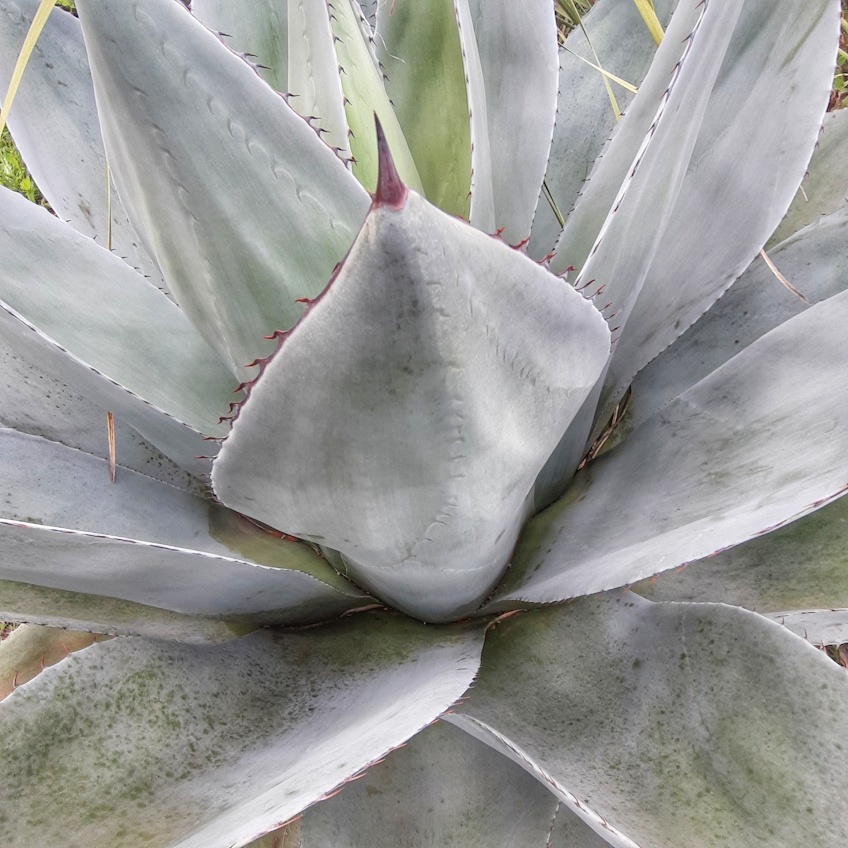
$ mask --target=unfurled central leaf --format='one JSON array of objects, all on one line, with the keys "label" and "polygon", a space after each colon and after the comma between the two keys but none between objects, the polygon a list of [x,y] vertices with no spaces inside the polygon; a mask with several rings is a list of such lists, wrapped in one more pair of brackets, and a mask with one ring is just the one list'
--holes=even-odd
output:
[{"label": "unfurled central leaf", "polygon": [[216,493],[224,503],[279,529],[341,551],[353,579],[395,605],[427,621],[465,615],[486,596],[506,566],[524,519],[527,498],[539,471],[599,375],[609,352],[609,334],[602,316],[570,286],[507,245],[443,213],[390,177],[391,162],[384,157],[376,200],[350,253],[321,297],[284,341],[253,389],[212,471]]}]

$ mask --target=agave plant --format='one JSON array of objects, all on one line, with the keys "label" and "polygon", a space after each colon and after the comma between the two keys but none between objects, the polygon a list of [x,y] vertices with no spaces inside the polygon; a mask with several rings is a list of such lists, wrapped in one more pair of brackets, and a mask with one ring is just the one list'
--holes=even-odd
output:
[{"label": "agave plant", "polygon": [[[0,618],[25,622],[1,647],[0,821],[7,844],[18,846],[267,846],[839,846],[848,839],[844,781],[848,678],[809,642],[837,638],[848,623],[845,569],[837,551],[848,472],[845,114],[829,115],[819,141],[837,44],[838,0],[654,0],[666,33],[657,49],[630,2],[601,0],[560,50],[551,0],[312,0],[194,0],[192,12],[175,0],[77,0],[79,18],[54,11],[40,38],[9,120],[18,146],[56,215],[4,190],[0,232]],[[2,0],[2,57],[8,79],[38,1]],[[114,421],[111,478],[101,421]],[[780,285],[780,271],[808,301]]]}]

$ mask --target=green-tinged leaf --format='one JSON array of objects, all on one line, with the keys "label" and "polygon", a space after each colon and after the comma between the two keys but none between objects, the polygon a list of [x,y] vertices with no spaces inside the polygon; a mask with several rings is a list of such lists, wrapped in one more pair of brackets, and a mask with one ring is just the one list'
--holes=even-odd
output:
[{"label": "green-tinged leaf", "polygon": [[[634,380],[627,427],[635,427],[673,398],[712,372],[762,335],[809,308],[809,304],[785,287],[759,256],[723,297],[673,344],[643,369]],[[848,288],[848,256],[844,247],[848,241],[848,205],[791,236],[769,251],[769,257],[786,279],[812,303],[820,302]]]},{"label": "green-tinged leaf", "polygon": [[287,338],[252,389],[213,468],[213,484],[220,501],[281,530],[341,551],[356,582],[428,622],[468,614],[485,597],[506,565],[520,529],[535,476],[597,378],[607,356],[609,334],[601,316],[577,292],[510,247],[445,214],[394,181],[399,196],[389,205],[380,194],[336,279]]},{"label": "green-tinged leaf", "polygon": [[19,686],[36,677],[40,672],[64,659],[72,652],[91,646],[97,639],[93,634],[25,624],[19,627],[0,643],[0,700],[4,699]]},{"label": "green-tinged leaf", "polygon": [[720,605],[652,604],[632,595],[583,599],[565,607],[522,614],[499,624],[487,638],[481,673],[469,697],[449,719],[512,756],[556,791],[565,803],[614,845],[666,848],[694,845],[704,848],[759,848],[764,845],[834,847],[848,840],[848,822],[843,805],[833,803],[833,792],[848,768],[844,731],[848,699],[848,677],[831,660],[780,626],[746,611]]},{"label": "green-tinged leaf", "polygon": [[245,365],[268,348],[261,336],[294,324],[301,310],[295,298],[318,294],[352,240],[368,208],[368,196],[333,153],[301,118],[241,60],[172,0],[83,0],[78,5],[89,54],[110,166],[127,212],[159,263],[178,302],[209,342],[221,352],[235,373],[246,375]]},{"label": "green-tinged leaf", "polygon": [[843,166],[845,151],[848,144],[848,110],[842,109],[826,113],[815,151],[806,175],[789,209],[766,246],[768,251],[806,226],[843,207],[848,197],[848,173]]},{"label": "green-tinged leaf", "polygon": [[384,86],[383,80],[362,30],[359,7],[355,0],[329,0],[330,21],[336,41],[335,45],[345,102],[345,111],[351,132],[350,147],[355,160],[352,164],[352,172],[369,191],[374,191],[377,181],[378,162],[374,115],[378,117],[394,155],[399,174],[405,183],[415,190],[421,190],[421,182],[406,140]]},{"label": "green-tinged leaf", "polygon": [[371,768],[361,779],[351,783],[337,796],[305,811],[301,824],[301,848],[427,848],[445,845],[467,848],[602,848],[608,845],[567,810],[550,791],[503,756],[449,724],[439,722],[416,735],[405,747],[391,753],[384,762]]},{"label": "green-tinged leaf", "polygon": [[484,81],[485,109],[490,150],[495,224],[509,243],[517,243],[528,237],[549,154],[557,103],[557,34],[553,5],[547,0],[534,0],[520,4],[503,0],[485,3],[480,0],[471,0],[471,13]]},{"label": "green-tinged leaf", "polygon": [[[8,122],[14,140],[39,188],[55,213],[82,234],[98,238],[101,245],[106,246],[107,224],[107,171],[91,79],[78,19],[59,10],[54,10],[38,40],[36,48],[28,64]],[[3,0],[0,7],[0,91],[5,91],[5,85],[29,25],[39,5],[38,0]],[[165,287],[159,269],[140,244],[114,192],[111,207],[111,241],[113,250],[160,288]]]},{"label": "green-tinged leaf", "polygon": [[52,588],[106,595],[195,615],[244,616],[270,623],[300,624],[326,619],[368,603],[370,599],[342,578],[309,546],[271,535],[219,505],[120,467],[115,485],[110,483],[107,462],[69,448],[9,430],[0,430],[0,536],[4,543],[0,557],[0,579],[37,584]]},{"label": "green-tinged leaf", "polygon": [[330,20],[331,11],[328,0],[288,0],[288,91],[294,98],[292,105],[297,112],[307,118],[313,126],[320,129],[323,140],[343,158],[349,158],[351,153],[339,62],[335,50],[335,39]]},{"label": "green-tinged leaf", "polygon": [[[622,232],[623,240],[648,240],[657,229],[663,230],[661,240],[644,278],[646,282],[616,344],[599,410],[599,426],[603,426],[637,372],[700,317],[748,266],[785,214],[810,161],[829,96],[837,40],[840,3],[836,0],[817,0],[799,5],[793,0],[763,4],[749,0],[744,5],[706,109],[686,176],[676,203],[661,216],[649,213],[658,196],[646,194],[641,219]],[[627,275],[627,265],[618,264],[629,252],[614,234],[614,222],[607,236],[607,247],[617,259],[599,260],[604,244],[583,271],[601,284]],[[626,317],[628,297],[610,283],[603,297],[626,310],[614,320]],[[714,9],[722,23],[729,10],[711,0],[704,21]],[[658,156],[667,157],[670,152],[660,140],[662,126],[657,130]],[[640,279],[635,270],[630,281]]]},{"label": "green-tinged leaf", "polygon": [[206,452],[200,434],[221,432],[218,420],[233,397],[233,377],[183,314],[164,294],[154,289],[123,262],[21,196],[5,189],[0,192],[0,213],[5,221],[0,231],[0,335],[24,354],[30,351],[50,360],[49,372],[127,420],[182,466],[194,471],[200,467],[194,456]]},{"label": "green-tinged leaf", "polygon": [[225,43],[236,51],[247,55],[257,63],[260,76],[279,92],[287,92],[288,53],[287,0],[252,0],[248,3],[237,3],[230,0],[192,0],[191,11],[204,25],[217,32],[224,33]]},{"label": "green-tinged leaf", "polygon": [[255,625],[229,623],[225,621],[197,616],[182,615],[171,611],[97,594],[88,594],[48,588],[32,584],[0,580],[0,621],[41,624],[51,627],[122,636],[147,636],[152,638],[185,642],[223,642],[255,629]]},{"label": "green-tinged leaf", "polygon": [[[557,114],[545,183],[560,214],[568,217],[605,144],[616,127],[616,119],[606,91],[603,76],[581,60],[595,61],[593,52],[587,41],[586,31],[604,68],[639,87],[656,53],[656,46],[643,26],[634,3],[599,0],[583,19],[585,29],[578,27],[571,32],[565,42],[566,50],[559,53],[559,93]],[[541,257],[553,249],[562,226],[547,199],[542,195],[538,201],[529,249],[532,255]],[[656,0],[656,11],[664,23],[669,20],[677,0]],[[616,101],[626,113],[633,94],[626,89],[614,85]]]},{"label": "green-tinged leaf", "polygon": [[469,219],[472,170],[471,136],[468,99],[461,43],[453,0],[437,0],[431,3],[422,3],[417,0],[395,0],[395,3],[378,3],[376,41],[378,58],[384,69],[387,90],[416,164],[426,198],[449,214]]},{"label": "green-tinged leaf", "polygon": [[207,848],[239,845],[276,828],[420,730],[461,696],[477,671],[482,639],[480,628],[463,627],[430,629],[400,617],[365,615],[342,624],[296,633],[261,632],[223,645],[192,646],[130,638],[112,640],[66,660],[14,692],[0,708],[0,756],[5,770],[0,792],[0,820],[19,845],[61,844],[67,848]]},{"label": "green-tinged leaf", "polygon": [[550,602],[624,585],[735,545],[801,517],[844,493],[848,479],[848,410],[842,400],[848,388],[848,293],[843,293],[813,307],[768,333],[712,374],[672,401],[618,445],[580,471],[565,496],[528,525],[497,599]]},{"label": "green-tinged leaf", "polygon": [[664,573],[634,585],[633,589],[651,600],[668,601],[725,602],[769,615],[786,610],[848,607],[848,499],[842,498],[786,526],[706,559],[693,562],[684,569]]}]

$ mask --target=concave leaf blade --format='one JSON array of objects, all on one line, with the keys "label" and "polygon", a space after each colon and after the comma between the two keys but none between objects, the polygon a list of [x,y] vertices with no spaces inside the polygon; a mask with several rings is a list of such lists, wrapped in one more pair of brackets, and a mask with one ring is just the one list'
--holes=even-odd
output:
[{"label": "concave leaf blade", "polygon": [[[15,143],[36,183],[55,213],[82,234],[97,239],[105,247],[109,230],[112,249],[158,288],[166,288],[161,272],[142,246],[113,189],[111,200],[111,223],[108,214],[106,161],[97,115],[92,84],[79,22],[74,16],[55,9],[48,20],[29,61],[8,122]],[[6,91],[5,85],[29,25],[39,5],[38,0],[4,0],[0,9],[0,91]]]},{"label": "concave leaf blade", "polygon": [[848,315],[848,293],[843,292],[791,319],[753,343],[733,359],[661,409],[619,445],[579,471],[565,496],[529,523],[497,598],[548,603],[623,585],[719,551],[779,527],[834,500],[845,492],[848,469],[845,464],[848,428],[842,396],[847,389],[848,357],[844,328]]},{"label": "concave leaf blade", "polygon": [[[25,356],[9,346],[0,333],[0,396],[3,400],[0,416],[0,426],[33,435],[37,435],[96,456],[105,457],[108,453],[106,416],[102,408],[50,375],[50,359],[42,361],[40,357]],[[186,490],[196,490],[199,484],[197,480],[148,443],[119,417],[114,422],[117,449],[121,465]]]},{"label": "concave leaf blade", "polygon": [[783,611],[844,608],[848,606],[848,500],[842,498],[781,528],[705,559],[691,562],[686,568],[663,573],[635,584],[632,589],[648,599],[658,601],[721,602],[743,607],[773,618]]},{"label": "concave leaf blade", "polygon": [[172,0],[84,2],[78,4],[89,55],[106,148],[115,181],[131,220],[159,263],[180,306],[236,374],[247,375],[246,364],[263,353],[263,335],[294,324],[301,310],[294,299],[318,293],[355,234],[368,207],[368,196],[330,148],[249,67]]},{"label": "concave leaf blade", "polygon": [[[356,581],[426,621],[466,614],[483,599],[508,561],[537,472],[595,382],[607,357],[609,335],[602,317],[578,293],[519,252],[440,211],[396,181],[396,174],[380,192],[350,253],[329,286],[261,372],[213,467],[213,484],[220,501],[281,530],[341,551]],[[345,429],[340,433],[332,409],[344,410]]]},{"label": "concave leaf blade", "polygon": [[[741,5],[741,13],[713,89],[679,195],[663,219],[656,215],[646,227],[648,205],[641,225],[622,238],[648,239],[652,227],[663,231],[629,318],[624,312],[621,335],[615,347],[598,415],[602,427],[612,406],[619,401],[634,375],[704,313],[748,266],[785,214],[810,161],[829,97],[840,10],[839,0],[819,0],[799,5],[792,1],[764,4],[750,0]],[[608,279],[596,259],[604,249],[602,244],[594,262],[587,263],[584,273],[602,283],[626,273],[626,265],[612,263],[616,269]],[[610,285],[603,296],[622,306],[622,298]],[[614,238],[607,248],[621,254],[621,242]],[[720,5],[714,10],[724,19],[727,11]],[[663,145],[657,154],[668,153]]]},{"label": "concave leaf blade", "polygon": [[845,149],[848,144],[848,110],[842,109],[826,113],[816,146],[806,174],[786,214],[766,245],[767,252],[798,231],[843,207],[848,197],[848,176],[841,167]]},{"label": "concave leaf blade", "polygon": [[[639,88],[656,53],[656,46],[641,23],[635,4],[598,0],[582,19],[584,26],[575,28],[566,38],[565,47],[559,54],[558,108],[549,158],[545,174],[545,184],[561,216],[568,217],[574,207],[579,195],[616,127],[616,118],[606,91],[603,75],[586,63],[595,61],[595,51],[604,68]],[[539,258],[552,250],[563,227],[545,196],[540,196],[533,223],[529,252]],[[665,24],[669,18],[678,0],[655,0],[655,10]],[[617,103],[626,112],[634,94],[616,84],[614,88]]]},{"label": "concave leaf blade", "polygon": [[203,848],[243,844],[279,826],[420,730],[453,703],[468,687],[477,669],[482,640],[480,627],[429,629],[399,617],[366,615],[337,625],[297,633],[261,632],[223,645],[191,646],[132,638],[112,640],[66,660],[16,691],[0,708],[4,780],[0,790],[0,817],[22,845],[61,843],[69,848]]},{"label": "concave leaf blade", "polygon": [[848,288],[848,257],[844,251],[848,236],[848,204],[841,209],[822,217],[769,250],[770,260],[798,291],[807,299],[807,303],[785,287],[761,257],[757,258],[723,296],[693,325],[669,347],[638,373],[632,384],[632,397],[626,427],[634,427],[653,414],[670,400],[715,370],[761,336],[809,308],[810,303],[818,303]]},{"label": "concave leaf blade", "polygon": [[322,848],[331,845],[337,848],[418,848],[449,844],[464,848],[526,848],[532,846],[555,848],[603,848],[608,844],[565,809],[548,789],[489,747],[442,720],[422,731],[402,748],[389,754],[385,761],[369,769],[364,778],[345,787],[340,794],[307,810],[300,823],[300,848]]},{"label": "concave leaf blade", "polygon": [[[587,821],[594,810],[607,823],[591,825],[614,845],[678,848],[680,844],[748,848],[764,844],[832,846],[846,841],[848,824],[843,808],[829,799],[848,766],[848,756],[840,740],[848,702],[848,677],[831,660],[780,626],[747,611],[713,604],[652,604],[632,595],[583,599],[565,607],[522,614],[499,624],[487,637],[481,673],[469,697],[448,719],[515,757]],[[618,842],[610,828],[624,836]]]},{"label": "concave leaf blade", "polygon": [[369,599],[341,578],[308,546],[270,535],[215,503],[119,467],[115,485],[109,482],[107,462],[70,448],[9,430],[0,430],[0,489],[3,506],[0,512],[0,579],[77,592],[104,595],[193,615],[240,617],[263,623],[303,624],[330,618],[368,603]]},{"label": "concave leaf blade", "polygon": [[183,467],[196,472],[200,465],[194,456],[204,452],[200,434],[220,431],[218,420],[233,397],[233,378],[212,349],[186,319],[185,315],[168,299],[123,262],[21,196],[3,188],[0,199],[4,223],[0,231],[0,333],[15,348],[50,362],[49,372],[124,417]]},{"label": "concave leaf blade", "polygon": [[470,8],[483,79],[487,133],[490,150],[495,224],[509,243],[517,243],[528,237],[548,158],[556,111],[558,67],[556,23],[552,4],[546,0],[521,3],[471,1]]}]

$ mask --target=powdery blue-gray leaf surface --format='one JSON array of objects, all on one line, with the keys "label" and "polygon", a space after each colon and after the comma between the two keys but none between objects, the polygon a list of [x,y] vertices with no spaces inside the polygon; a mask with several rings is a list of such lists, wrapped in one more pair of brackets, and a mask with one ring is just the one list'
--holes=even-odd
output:
[{"label": "powdery blue-gray leaf surface", "polygon": [[193,646],[131,638],[112,640],[73,656],[16,690],[0,708],[0,755],[4,764],[0,811],[4,832],[18,845],[62,844],[68,848],[221,848],[245,843],[285,822],[420,730],[461,696],[477,671],[482,640],[481,628],[462,627],[430,629],[400,617],[364,615],[342,625],[291,633],[260,632],[223,645]]},{"label": "powdery blue-gray leaf surface", "polygon": [[[782,284],[762,258],[757,258],[721,299],[671,346],[645,367],[635,378],[626,427],[635,427],[673,398],[712,372],[762,335],[809,308],[809,304]],[[848,288],[848,257],[845,246],[848,235],[848,204],[793,234],[768,252],[770,259],[784,277],[811,303],[820,302]]]},{"label": "powdery blue-gray leaf surface", "polygon": [[[848,767],[844,733],[848,696],[848,676],[827,657],[779,625],[746,611],[720,605],[653,604],[631,595],[583,599],[560,608],[521,614],[499,624],[487,639],[480,676],[468,699],[449,718],[513,757],[541,779],[612,844],[656,848],[696,845],[706,848],[756,848],[766,845],[832,847],[848,840],[848,813],[832,796]],[[592,818],[598,814],[621,838]]]},{"label": "powdery blue-gray leaf surface", "polygon": [[287,92],[288,54],[288,0],[265,0],[249,2],[234,2],[230,0],[192,0],[191,11],[202,23],[213,31],[224,33],[224,43],[237,52],[245,54],[257,64],[260,76],[279,92]]},{"label": "powdery blue-gray leaf surface", "polygon": [[547,788],[503,756],[450,724],[439,722],[426,729],[333,798],[307,810],[300,824],[300,848],[425,848],[445,845],[467,848],[601,848],[608,844],[565,808]]},{"label": "powdery blue-gray leaf surface", "polygon": [[665,572],[635,584],[633,590],[652,600],[665,601],[726,602],[766,614],[789,610],[848,607],[848,500],[844,497],[784,527],[708,558],[693,562],[683,569]]},{"label": "powdery blue-gray leaf surface", "polygon": [[[111,246],[115,252],[143,274],[158,288],[166,287],[159,269],[141,245],[113,188],[107,201],[107,169],[85,49],[78,19],[56,8],[50,15],[27,65],[8,122],[14,141],[37,185],[55,213],[84,235],[97,238],[104,247],[107,243],[107,206],[111,201]],[[4,0],[0,7],[0,91],[5,92],[24,39],[39,4],[38,0]]]},{"label": "powdery blue-gray leaf surface", "polygon": [[200,465],[194,456],[206,452],[201,436],[221,431],[218,421],[232,399],[234,379],[214,351],[190,324],[183,312],[122,261],[21,196],[3,188],[0,195],[3,223],[0,227],[0,335],[22,353],[49,362],[48,372],[127,420],[182,466],[196,472]]},{"label": "powdery blue-gray leaf surface", "polygon": [[770,238],[766,247],[769,251],[781,242],[808,225],[817,221],[844,206],[848,197],[848,175],[841,166],[848,141],[848,110],[839,109],[825,115],[818,141],[806,175],[790,207],[780,224]]},{"label": "powdery blue-gray leaf surface", "polygon": [[367,210],[369,197],[334,153],[298,115],[240,59],[173,0],[85,0],[77,5],[86,40],[107,154],[121,198],[133,224],[162,268],[171,290],[185,312],[238,375],[247,375],[246,364],[270,348],[261,338],[276,328],[293,325],[301,311],[294,299],[319,293],[351,242]]},{"label": "powdery blue-gray leaf surface", "polygon": [[848,343],[844,329],[848,316],[848,293],[841,293],[781,325],[660,410],[618,446],[581,470],[564,497],[529,523],[497,599],[550,602],[620,586],[716,552],[786,524],[838,497],[848,486],[848,412],[842,399],[848,388]]},{"label": "powdery blue-gray leaf surface", "polygon": [[[707,5],[691,0],[682,0],[677,7],[666,34],[635,97],[584,187],[556,243],[557,255],[550,266],[559,273],[571,265],[581,271],[598,244],[599,235],[610,227],[611,211],[620,209],[623,192],[630,189],[644,157],[660,126],[665,123],[662,134],[686,146],[681,150],[666,149],[669,160],[664,171],[655,150],[648,159],[657,175],[664,175],[663,181],[654,187],[672,200],[679,188],[681,165],[685,169],[709,94],[709,81],[715,77],[740,8],[731,8],[725,16],[719,15],[714,0]],[[647,178],[646,171],[636,182],[637,194]],[[693,79],[702,73],[702,86],[695,86]],[[674,103],[668,107],[669,96],[675,88]],[[662,206],[653,215],[666,216]],[[640,241],[632,249],[645,249]],[[706,13],[711,4],[714,10],[708,18]],[[694,98],[684,96],[693,89]],[[652,221],[659,225],[661,218],[654,217]],[[650,241],[655,242],[657,234],[651,234]],[[714,51],[709,54],[706,42]]]},{"label": "powdery blue-gray leaf surface", "polygon": [[[723,15],[707,15],[707,3],[683,0],[641,90],[598,166],[561,234],[550,267],[559,273],[574,265],[581,269],[574,286],[592,297],[610,323],[615,344],[642,285],[668,216],[668,211],[680,189],[710,93],[710,81],[716,77],[739,7]],[[540,509],[559,497],[603,424],[610,419],[609,392],[597,386],[547,462],[536,484],[535,502]],[[596,414],[599,401],[605,404],[600,415]]]},{"label": "powdery blue-gray leaf surface", "polygon": [[[616,117],[601,74],[586,62],[596,63],[595,53],[604,69],[635,86],[640,87],[658,48],[643,23],[635,4],[598,0],[582,20],[591,42],[590,46],[583,28],[578,27],[569,34],[559,55],[559,93],[556,119],[550,156],[545,175],[545,182],[561,215],[568,217],[584,185],[617,124]],[[547,199],[543,195],[539,200],[534,219],[529,249],[532,255],[540,257],[552,250],[562,228]],[[654,0],[654,8],[663,26],[667,25],[677,0]],[[633,96],[631,92],[615,83],[610,83],[620,110],[626,113]]]},{"label": "powdery blue-gray leaf surface", "polygon": [[829,608],[812,610],[789,610],[768,614],[766,617],[777,622],[782,626],[816,646],[837,646],[848,643],[848,608]]},{"label": "powdery blue-gray leaf surface", "polygon": [[557,34],[553,5],[547,0],[533,0],[519,4],[505,0],[484,3],[480,0],[471,0],[470,9],[483,80],[494,209],[494,222],[508,242],[517,243],[528,237],[549,153],[557,100]]},{"label": "powdery blue-gray leaf surface", "polygon": [[[106,414],[101,407],[49,374],[52,356],[40,357],[29,351],[26,358],[8,344],[0,333],[0,397],[4,398],[0,412],[0,426],[49,439],[100,457],[108,457],[108,440]],[[117,454],[122,466],[187,490],[198,491],[199,481],[174,463],[145,441],[121,419],[113,419]]]},{"label": "powdery blue-gray leaf surface", "polygon": [[[678,199],[665,213],[662,237],[633,311],[623,328],[612,358],[599,417],[605,423],[607,410],[620,399],[635,374],[700,317],[748,266],[784,216],[810,161],[830,92],[840,10],[839,0],[817,0],[802,4],[789,0],[767,4],[745,2],[714,85]],[[711,0],[707,10],[724,19],[736,2],[724,4]],[[613,263],[611,282],[627,275],[626,265]],[[583,269],[602,284],[608,281],[600,267]],[[612,235],[613,223],[606,243],[617,257],[623,251]],[[629,238],[648,239],[650,233],[645,228],[629,230]],[[623,295],[604,292],[618,309]],[[659,225],[656,217],[647,229]]]},{"label": "powdery blue-gray leaf surface", "polygon": [[279,529],[341,551],[356,582],[426,621],[468,614],[491,589],[505,567],[522,524],[535,476],[596,380],[607,357],[609,333],[602,318],[578,293],[517,251],[447,215],[395,181],[393,203],[379,194],[360,234],[328,289],[280,346],[251,391],[213,468],[213,485],[221,502]]},{"label": "powdery blue-gray leaf surface", "polygon": [[108,463],[77,450],[9,430],[0,430],[0,579],[35,584],[56,589],[110,596],[189,614],[250,617],[265,623],[301,624],[324,620],[369,603],[370,599],[342,578],[309,546],[275,537],[218,505],[123,468],[118,468],[116,484],[109,483]]}]

